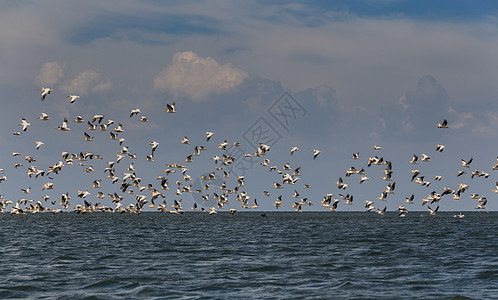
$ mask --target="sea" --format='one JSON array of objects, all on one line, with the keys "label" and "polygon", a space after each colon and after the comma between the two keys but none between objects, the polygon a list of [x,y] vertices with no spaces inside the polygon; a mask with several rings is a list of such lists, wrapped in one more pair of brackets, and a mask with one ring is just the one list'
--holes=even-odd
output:
[{"label": "sea", "polygon": [[438,212],[434,217],[425,212],[410,212],[404,217],[400,217],[394,212],[388,212],[383,215],[365,212],[253,212],[221,213],[213,215],[191,212],[180,215],[146,212],[139,215],[99,213],[80,215],[73,213],[18,215],[0,214],[0,299],[477,299],[498,299],[498,212],[464,211],[465,218],[454,217],[459,212]]}]

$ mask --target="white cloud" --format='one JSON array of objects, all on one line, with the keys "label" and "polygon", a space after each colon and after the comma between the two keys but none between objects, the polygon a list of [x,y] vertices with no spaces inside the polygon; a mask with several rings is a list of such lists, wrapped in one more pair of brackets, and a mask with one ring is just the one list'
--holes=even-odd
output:
[{"label": "white cloud", "polygon": [[86,95],[90,92],[102,92],[108,90],[112,87],[112,83],[109,78],[105,78],[99,73],[93,70],[87,70],[80,73],[68,84],[62,86],[62,89],[67,93],[74,93],[80,95]]},{"label": "white cloud", "polygon": [[229,63],[221,65],[211,57],[203,58],[191,51],[175,53],[171,62],[154,80],[154,88],[159,90],[172,92],[176,96],[186,96],[195,101],[201,101],[204,97],[214,94],[220,94],[238,86],[249,76],[246,72],[240,69],[234,67]]},{"label": "white cloud", "polygon": [[51,86],[55,85],[58,81],[64,77],[64,75],[63,68],[55,61],[53,62],[48,62],[43,65],[40,72],[36,77],[36,80],[37,84],[44,86]]}]

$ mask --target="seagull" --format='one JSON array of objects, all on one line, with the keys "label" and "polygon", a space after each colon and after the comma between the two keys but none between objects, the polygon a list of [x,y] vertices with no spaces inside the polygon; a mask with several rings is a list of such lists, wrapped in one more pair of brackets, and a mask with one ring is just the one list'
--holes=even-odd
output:
[{"label": "seagull", "polygon": [[52,90],[54,89],[42,87],[37,90],[40,90],[42,91],[41,97],[41,100],[44,101],[47,95],[48,95],[55,90]]},{"label": "seagull", "polygon": [[50,120],[50,119],[47,114],[42,112],[41,116],[39,117],[38,118],[38,119],[43,120]]},{"label": "seagull", "polygon": [[168,104],[166,105],[167,107],[166,111],[165,109],[164,112],[172,113],[176,113],[175,109],[175,105],[176,105],[174,101],[172,104]]},{"label": "seagull", "polygon": [[22,126],[22,131],[26,131],[27,129],[31,124],[27,122],[25,118],[22,118],[21,123],[18,124],[18,126]]},{"label": "seagull", "polygon": [[448,124],[447,120],[445,118],[442,123],[438,123],[435,125],[439,128],[448,128],[447,124]]},{"label": "seagull", "polygon": [[73,103],[77,100],[80,99],[80,96],[74,95],[68,95],[67,98],[70,98],[70,101],[68,102]]}]

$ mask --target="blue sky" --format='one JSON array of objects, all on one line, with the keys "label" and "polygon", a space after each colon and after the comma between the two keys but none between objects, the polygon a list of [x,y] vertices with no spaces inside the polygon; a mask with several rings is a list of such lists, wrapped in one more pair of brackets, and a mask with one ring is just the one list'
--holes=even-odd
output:
[{"label": "blue sky", "polygon": [[[12,167],[22,158],[10,156],[13,151],[37,157],[37,167],[44,169],[60,160],[60,151],[103,153],[103,161],[90,162],[98,171],[86,175],[80,166],[66,166],[63,176],[54,177],[55,189],[47,192],[54,200],[67,191],[73,194],[73,204],[77,204],[76,190],[90,189],[92,202],[97,191],[88,188],[94,179],[103,179],[106,192],[120,190],[105,177],[103,169],[121,148],[107,137],[109,133],[96,131],[93,143],[82,140],[87,125],[71,123],[71,133],[53,130],[66,117],[71,120],[78,114],[87,119],[97,113],[125,125],[126,144],[140,157],[134,163],[143,181],[157,186],[156,176],[163,175],[164,164],[183,161],[196,145],[205,145],[209,150],[189,166],[189,175],[194,179],[215,167],[210,157],[224,153],[215,146],[224,140],[239,141],[247,152],[254,151],[245,134],[262,124],[270,128],[278,139],[267,156],[278,168],[287,163],[302,167],[302,176],[296,185],[274,190],[271,183],[282,179],[258,164],[247,170],[246,191],[260,202],[260,209],[270,209],[277,196],[282,194],[289,210],[294,188],[316,204],[305,210],[323,210],[319,203],[325,193],[349,193],[355,196],[354,206],[339,204],[339,210],[363,210],[363,200],[373,200],[377,207],[394,210],[398,204],[413,210],[425,210],[420,200],[433,191],[439,194],[444,186],[454,188],[461,182],[471,186],[459,202],[446,196],[438,203],[444,210],[474,210],[477,202],[467,196],[475,192],[488,198],[487,210],[497,210],[495,189],[496,172],[490,168],[496,161],[498,68],[498,5],[491,1],[275,1],[269,2],[181,1],[173,2],[151,1],[46,1],[22,1],[2,3],[0,15],[0,86],[3,104],[0,166],[9,180],[0,184],[0,194],[13,201],[26,196],[20,193],[20,187],[33,186],[31,198],[36,201],[42,196],[41,186],[48,178],[30,179],[25,174],[27,163],[21,168]],[[392,161],[398,191],[385,202],[376,199],[388,182],[381,179],[383,166],[366,167],[367,157],[375,155]],[[271,109],[287,91],[306,112],[283,123]],[[456,177],[461,159],[475,158],[468,172],[477,170],[489,173],[489,178]],[[345,179],[343,171],[352,166],[366,169],[370,181],[359,185],[357,176]],[[410,182],[410,170],[418,168],[432,183],[428,188]],[[181,197],[187,208],[192,201],[192,195],[174,195],[174,188],[166,192],[168,204]],[[160,141],[154,163],[145,162],[151,140]],[[431,162],[412,165],[408,163],[414,153],[431,155]],[[144,124],[129,116],[129,110],[139,107],[150,121]],[[14,137],[22,116],[33,124],[24,135]],[[50,85],[56,91],[42,102],[37,88]],[[177,103],[178,114],[164,114],[165,105],[173,101]],[[349,183],[348,190],[339,191],[335,183],[340,176]],[[447,118],[450,129],[438,129],[433,125]],[[70,105],[66,96],[71,93],[79,94],[81,99]],[[212,141],[205,143],[204,131],[217,132]],[[412,193],[418,201],[410,206],[402,201]],[[43,111],[53,119],[45,122],[36,119]],[[315,161],[311,156],[312,148],[324,151]],[[434,144],[444,144],[448,147],[441,153],[434,150]],[[193,142],[190,146],[178,143],[185,135]],[[299,146],[301,150],[290,157],[290,146]],[[45,142],[40,150],[34,150],[33,141]],[[117,171],[122,174],[130,161],[124,161]],[[432,181],[433,175],[443,175],[442,182]],[[360,152],[360,160],[350,158],[353,152]],[[372,145],[382,145],[384,150],[374,151]],[[171,174],[171,187],[179,177]],[[271,197],[261,195],[262,190],[270,191]],[[303,189],[303,183],[311,184],[313,189]],[[134,201],[133,195],[127,195],[127,203]]]}]

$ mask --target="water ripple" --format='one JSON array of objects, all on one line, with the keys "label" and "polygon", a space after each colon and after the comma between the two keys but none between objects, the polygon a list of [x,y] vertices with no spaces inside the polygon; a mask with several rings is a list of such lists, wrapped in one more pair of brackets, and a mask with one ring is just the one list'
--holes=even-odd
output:
[{"label": "water ripple", "polygon": [[305,213],[301,214],[270,212],[264,220],[256,213],[240,213],[233,216],[221,213],[213,217],[191,213],[180,216],[170,216],[157,213],[144,213],[139,216],[96,214],[82,216],[73,214],[18,216],[0,215],[0,252],[2,260],[0,267],[0,298],[79,299],[198,299],[219,298],[312,299],[333,298],[337,299],[364,298],[493,299],[498,293],[498,274],[497,213],[481,214],[468,212],[465,219],[455,220],[452,213],[441,213],[435,218],[429,218],[424,214],[413,214],[402,219],[388,213],[383,217],[360,213]]}]

